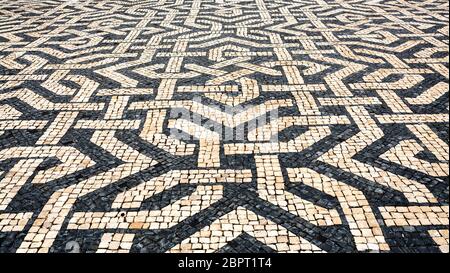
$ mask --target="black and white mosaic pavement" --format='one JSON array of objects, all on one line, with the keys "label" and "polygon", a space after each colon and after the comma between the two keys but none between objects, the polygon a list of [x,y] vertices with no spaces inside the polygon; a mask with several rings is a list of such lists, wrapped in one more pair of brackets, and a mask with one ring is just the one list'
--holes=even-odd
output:
[{"label": "black and white mosaic pavement", "polygon": [[80,0],[62,1],[0,0],[0,252],[242,252],[448,252],[449,238],[449,102],[449,45],[448,0],[388,0],[150,0]]}]

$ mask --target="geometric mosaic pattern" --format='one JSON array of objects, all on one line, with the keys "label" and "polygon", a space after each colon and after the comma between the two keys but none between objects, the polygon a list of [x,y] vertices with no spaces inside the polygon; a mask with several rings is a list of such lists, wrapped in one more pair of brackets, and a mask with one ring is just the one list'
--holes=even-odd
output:
[{"label": "geometric mosaic pattern", "polygon": [[[445,252],[449,252],[449,92],[449,3],[445,0],[166,0],[130,1],[82,0],[18,1],[0,0],[0,252]],[[211,129],[211,125],[245,133],[242,140],[225,139],[222,131]],[[251,126],[253,120],[277,110],[278,118],[260,126]],[[172,130],[193,138],[184,140],[173,137]],[[272,135],[278,135],[279,142],[271,142]]]}]

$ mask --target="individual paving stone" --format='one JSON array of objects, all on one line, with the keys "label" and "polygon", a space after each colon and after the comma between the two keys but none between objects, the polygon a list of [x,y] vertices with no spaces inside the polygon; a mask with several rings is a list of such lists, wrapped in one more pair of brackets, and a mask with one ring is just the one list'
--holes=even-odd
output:
[{"label": "individual paving stone", "polygon": [[[260,0],[243,1],[188,0],[159,2],[116,0],[114,9],[105,1],[0,1],[0,32],[0,252],[246,252],[448,252],[449,201],[448,4],[443,1],[346,1],[324,0],[311,2]],[[98,13],[115,18],[106,21]]]}]

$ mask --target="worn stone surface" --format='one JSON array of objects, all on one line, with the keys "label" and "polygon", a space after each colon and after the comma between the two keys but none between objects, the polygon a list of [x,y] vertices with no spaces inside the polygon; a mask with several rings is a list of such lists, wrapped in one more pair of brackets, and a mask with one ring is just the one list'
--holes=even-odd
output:
[{"label": "worn stone surface", "polygon": [[404,252],[449,252],[448,55],[448,0],[371,0],[258,0],[62,1],[0,0],[0,252]]}]

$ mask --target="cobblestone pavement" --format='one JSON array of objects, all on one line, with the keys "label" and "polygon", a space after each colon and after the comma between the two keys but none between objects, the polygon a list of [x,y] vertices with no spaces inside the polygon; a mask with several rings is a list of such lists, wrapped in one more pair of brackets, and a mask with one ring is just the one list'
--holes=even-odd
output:
[{"label": "cobblestone pavement", "polygon": [[449,252],[449,168],[448,123],[449,4],[447,0],[241,0],[80,0],[62,1],[0,0],[0,252]]}]

